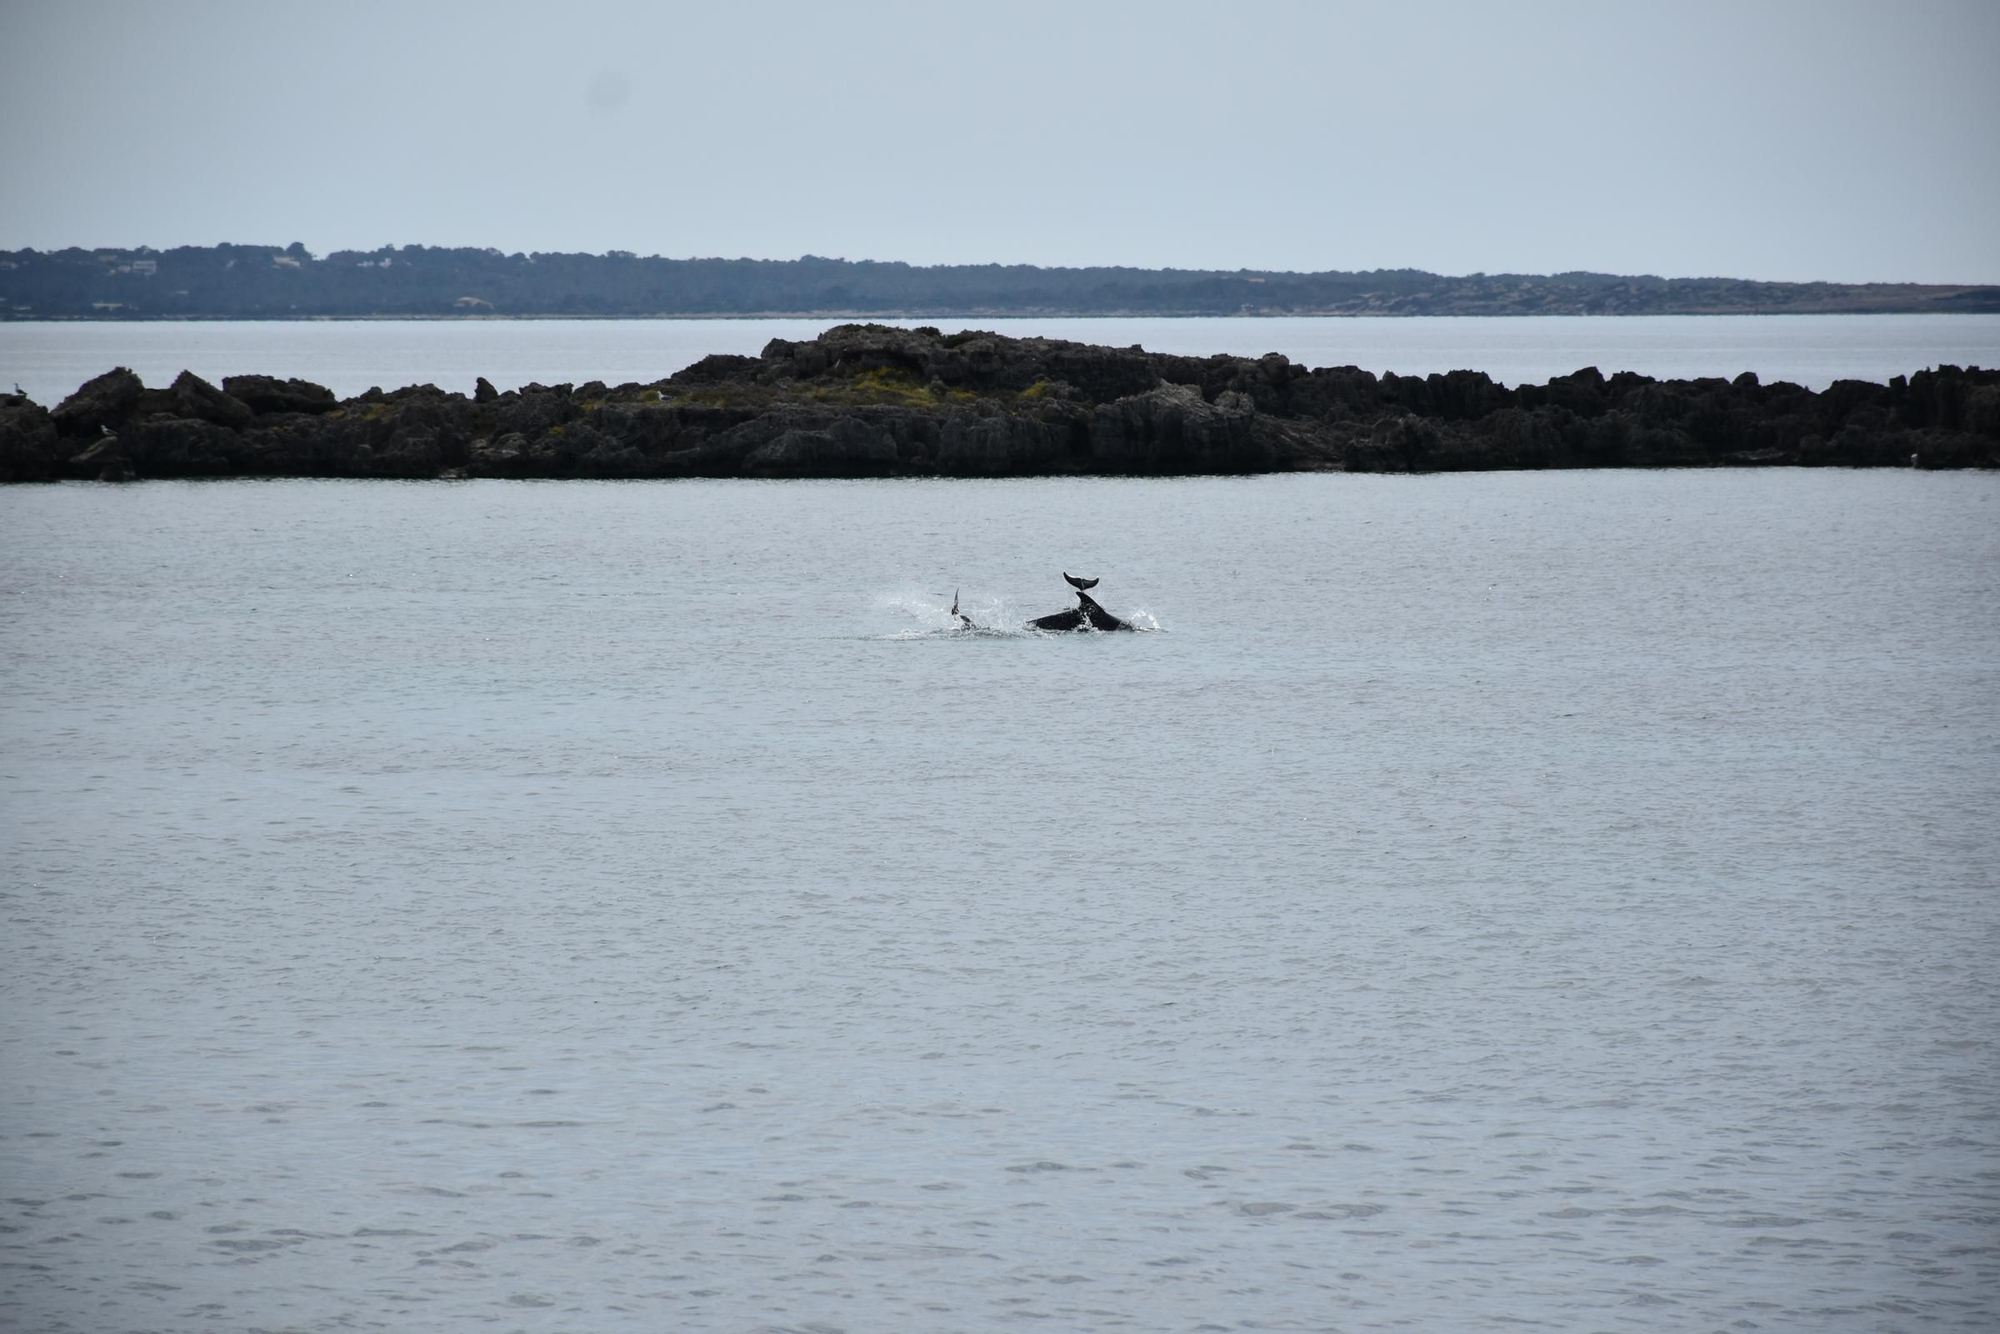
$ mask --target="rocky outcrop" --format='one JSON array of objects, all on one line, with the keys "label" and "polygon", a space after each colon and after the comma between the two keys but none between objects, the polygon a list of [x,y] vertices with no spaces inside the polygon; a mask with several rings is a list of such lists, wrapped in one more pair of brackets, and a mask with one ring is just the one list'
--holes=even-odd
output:
[{"label": "rocky outcrop", "polygon": [[191,372],[183,370],[171,385],[178,416],[206,421],[233,430],[239,430],[248,425],[255,414],[253,409],[241,399],[223,392]]},{"label": "rocky outcrop", "polygon": [[712,356],[653,384],[529,385],[502,393],[482,378],[473,397],[421,385],[344,400],[306,380],[229,376],[219,388],[185,371],[168,389],[150,390],[123,367],[91,380],[51,412],[16,395],[0,397],[0,481],[245,476],[603,478],[961,476],[1249,473],[1292,470],[1425,471],[1602,467],[1903,466],[2000,467],[2000,372],[1944,366],[1880,384],[1843,380],[1818,393],[1753,376],[1675,381],[1591,369],[1511,389],[1478,372],[1382,377],[1351,366],[1309,370],[1280,356],[1194,358],[986,333],[843,324],[809,341],[773,340],[758,357]]},{"label": "rocky outcrop", "polygon": [[333,411],[338,405],[334,395],[324,387],[297,379],[280,380],[264,375],[242,375],[224,378],[223,387],[228,393],[246,404],[256,413],[320,413]]},{"label": "rocky outcrop", "polygon": [[127,419],[137,408],[145,389],[139,377],[127,368],[119,367],[86,382],[50,414],[59,433],[66,436],[88,436],[112,429],[114,425]]},{"label": "rocky outcrop", "polygon": [[59,469],[62,457],[56,428],[50,412],[21,395],[0,395],[0,482],[12,482],[46,480],[60,475]]}]

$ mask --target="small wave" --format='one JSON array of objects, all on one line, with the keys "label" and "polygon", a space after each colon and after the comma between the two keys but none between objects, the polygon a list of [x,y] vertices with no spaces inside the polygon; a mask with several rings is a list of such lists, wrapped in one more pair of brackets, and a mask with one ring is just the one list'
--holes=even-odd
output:
[{"label": "small wave", "polygon": [[[974,624],[968,628],[952,614],[953,601],[923,592],[903,590],[876,595],[875,604],[878,609],[915,624],[869,637],[894,641],[948,639],[1027,639],[1054,638],[1078,632],[1047,632],[1029,624],[1032,615],[1004,598],[975,602],[961,597],[956,605]],[[1141,609],[1117,614],[1136,632],[1161,632],[1166,629],[1151,612]]]},{"label": "small wave", "polygon": [[953,627],[908,629],[871,637],[882,640],[903,641],[994,639],[1023,639],[1041,637],[1042,632],[1031,629],[1003,629],[987,627],[966,628],[959,626]]}]

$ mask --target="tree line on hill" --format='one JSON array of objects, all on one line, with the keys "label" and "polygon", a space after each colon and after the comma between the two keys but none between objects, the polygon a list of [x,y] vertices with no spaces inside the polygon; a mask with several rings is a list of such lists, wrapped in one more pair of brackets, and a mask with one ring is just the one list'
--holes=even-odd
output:
[{"label": "tree line on hill", "polygon": [[796,260],[641,257],[629,252],[506,254],[494,249],[405,246],[314,255],[297,244],[0,251],[0,316],[13,319],[289,319],[334,317],[1065,316],[1380,315],[1605,315],[1632,314],[2000,312],[2000,285],[1774,283],[1722,278],[1672,279],[1587,273],[1443,276],[1411,269],[1310,273],[1004,265],[927,266],[806,256]]}]

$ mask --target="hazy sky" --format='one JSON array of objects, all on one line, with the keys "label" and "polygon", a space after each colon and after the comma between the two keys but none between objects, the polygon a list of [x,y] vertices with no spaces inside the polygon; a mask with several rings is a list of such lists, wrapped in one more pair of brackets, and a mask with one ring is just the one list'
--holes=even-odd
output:
[{"label": "hazy sky", "polygon": [[303,241],[313,251],[412,243],[657,254],[1319,270],[1409,266],[1443,272],[1592,270],[1791,279],[2000,281],[2000,0],[1504,3],[851,3],[453,5],[340,3],[182,4],[0,0],[1,247]]}]

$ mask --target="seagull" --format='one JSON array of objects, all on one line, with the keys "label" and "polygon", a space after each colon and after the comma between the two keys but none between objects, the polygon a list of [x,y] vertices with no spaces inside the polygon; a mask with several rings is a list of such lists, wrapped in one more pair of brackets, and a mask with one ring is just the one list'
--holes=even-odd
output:
[{"label": "seagull", "polygon": [[1080,591],[1087,590],[1095,586],[1101,581],[1097,578],[1086,579],[1068,575],[1065,571],[1062,576],[1070,585]]}]

